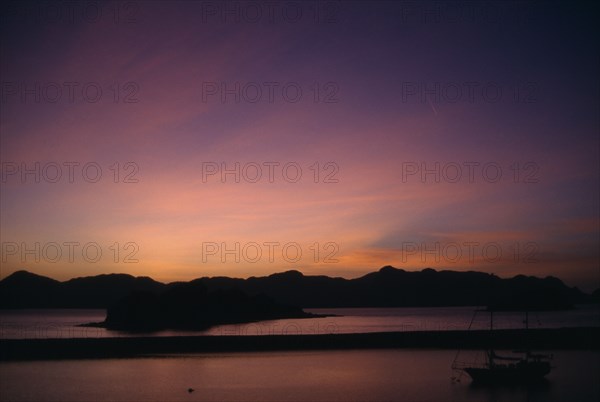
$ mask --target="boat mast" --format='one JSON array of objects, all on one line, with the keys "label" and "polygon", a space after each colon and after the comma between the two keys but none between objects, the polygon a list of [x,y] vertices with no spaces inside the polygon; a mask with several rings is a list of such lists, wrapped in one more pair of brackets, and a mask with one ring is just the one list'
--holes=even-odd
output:
[{"label": "boat mast", "polygon": [[494,354],[492,336],[493,338],[493,316],[494,312],[493,311],[493,306],[490,310],[490,348],[488,354],[488,367],[491,367],[490,368],[494,366],[494,362],[493,358]]}]

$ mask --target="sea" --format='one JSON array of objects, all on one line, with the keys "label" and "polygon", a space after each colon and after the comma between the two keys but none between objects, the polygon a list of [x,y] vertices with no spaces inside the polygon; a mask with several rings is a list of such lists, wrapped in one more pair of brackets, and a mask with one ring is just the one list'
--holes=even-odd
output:
[{"label": "sea", "polygon": [[[225,336],[232,335],[297,335],[407,331],[440,331],[490,328],[490,314],[477,307],[420,307],[416,308],[356,308],[306,309],[304,311],[325,316],[317,318],[271,320],[244,324],[216,326],[204,331],[167,330],[143,334],[109,330],[97,327],[85,327],[81,324],[102,322],[106,316],[105,310],[66,309],[15,310],[0,310],[0,339],[22,339],[108,337],[143,336],[180,336],[203,335]],[[600,310],[597,304],[577,306],[570,310],[543,312],[529,312],[527,319],[529,328],[548,328],[600,326]],[[525,315],[521,312],[499,312],[494,314],[494,329],[515,329],[524,328]]]},{"label": "sea", "polygon": [[[166,355],[151,355],[135,358],[43,361],[0,361],[0,401],[357,401],[578,401],[600,401],[600,350],[553,350],[540,352],[552,354],[554,368],[544,383],[518,386],[476,386],[465,376],[459,376],[450,368],[459,351],[444,349],[368,349],[360,350],[249,352]],[[354,333],[393,331],[440,331],[489,328],[489,314],[481,312],[474,314],[476,307],[453,307],[449,308],[390,308],[310,309],[306,311],[327,316],[319,318],[265,321],[241,325],[223,325],[204,331],[160,331],[146,336],[209,335],[264,335]],[[131,336],[125,332],[78,326],[85,323],[102,321],[105,317],[105,310],[0,310],[0,339],[22,339],[104,337]],[[589,305],[566,311],[529,313],[528,321],[529,328],[547,328],[600,326],[600,311],[597,305]],[[522,313],[495,313],[494,328],[522,328],[524,324]]]}]

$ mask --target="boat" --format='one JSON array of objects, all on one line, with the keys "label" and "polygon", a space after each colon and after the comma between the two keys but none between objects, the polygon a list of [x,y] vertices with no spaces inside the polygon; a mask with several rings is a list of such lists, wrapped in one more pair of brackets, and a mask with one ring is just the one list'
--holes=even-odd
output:
[{"label": "boat", "polygon": [[[551,366],[548,360],[549,356],[537,354],[528,353],[523,357],[508,357],[496,355],[494,351],[490,349],[487,363],[483,366],[467,366],[460,368],[471,377],[474,382],[490,384],[497,383],[528,383],[540,381],[551,371]],[[499,361],[506,361],[506,363],[498,362]]]},{"label": "boat", "polygon": [[[467,363],[458,361],[459,355],[458,351],[452,366],[452,370],[460,372],[459,377],[453,377],[453,381],[460,382],[461,373],[467,373],[475,384],[518,384],[539,382],[544,380],[545,376],[551,372],[552,368],[550,361],[553,356],[533,353],[528,349],[525,350],[513,351],[511,356],[504,356],[498,355],[491,345],[485,352],[485,358],[483,362],[478,363],[470,362]],[[493,311],[488,311],[490,314],[490,330],[493,334]],[[528,330],[528,315],[526,312],[525,325]],[[469,327],[471,327],[475,317],[476,311]]]}]

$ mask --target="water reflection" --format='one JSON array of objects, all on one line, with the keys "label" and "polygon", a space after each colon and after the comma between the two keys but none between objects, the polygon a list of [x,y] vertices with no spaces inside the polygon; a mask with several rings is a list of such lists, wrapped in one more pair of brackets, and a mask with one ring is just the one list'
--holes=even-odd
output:
[{"label": "water reflection", "polygon": [[470,396],[482,401],[506,401],[519,399],[525,401],[546,401],[551,399],[552,395],[553,382],[547,379],[543,379],[534,384],[490,385],[479,384],[470,382],[467,389]]},{"label": "water reflection", "polygon": [[[273,320],[244,324],[224,325],[216,326],[204,331],[161,331],[144,334],[151,336],[206,335],[228,336],[233,335],[251,336],[256,335],[302,335],[399,331],[431,331],[466,330],[470,324],[475,307],[438,307],[434,308],[362,308],[340,309],[306,309],[306,311],[321,314],[332,314],[337,316],[320,318]],[[135,336],[144,335],[118,331],[110,331],[103,328],[80,328],[78,324],[103,321],[105,317],[105,310],[1,310],[0,315],[0,339],[19,338],[85,338]],[[596,305],[580,306],[577,310],[531,313],[530,328],[547,328],[593,326],[600,326],[600,316]],[[497,314],[494,324],[496,328],[522,328],[522,314],[517,312]],[[485,314],[480,314],[473,324],[473,329],[487,329],[490,324]]]},{"label": "water reflection", "polygon": [[73,401],[129,400],[160,401],[206,401],[213,400],[250,401],[301,401],[316,400],[339,401],[405,401],[466,402],[477,401],[518,402],[533,401],[556,402],[560,401],[597,402],[600,397],[600,391],[597,379],[600,374],[600,352],[562,351],[555,352],[555,363],[559,369],[553,371],[545,383],[526,386],[475,386],[466,378],[459,384],[452,384],[450,365],[456,352],[448,350],[356,350],[352,351],[285,352],[266,352],[164,356],[130,359],[118,359],[0,363],[0,393],[2,400]]}]

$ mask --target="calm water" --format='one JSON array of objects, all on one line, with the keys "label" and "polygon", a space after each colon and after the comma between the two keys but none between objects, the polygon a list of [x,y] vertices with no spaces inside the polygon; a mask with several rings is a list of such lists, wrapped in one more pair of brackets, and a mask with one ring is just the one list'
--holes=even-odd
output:
[{"label": "calm water", "polygon": [[[432,401],[436,402],[457,401],[543,401],[547,402],[558,401],[597,402],[600,398],[600,352],[560,351],[554,352],[554,364],[557,368],[549,375],[547,383],[535,386],[505,387],[473,387],[466,378],[460,383],[452,385],[450,368],[455,352],[443,350],[357,350],[344,351],[247,353],[174,356],[127,359],[0,363],[0,400],[5,401],[272,401]],[[196,390],[191,394],[186,391],[190,387]]]},{"label": "calm water", "polygon": [[[354,333],[394,331],[441,330],[467,329],[473,316],[474,307],[451,307],[449,308],[368,308],[346,309],[307,309],[306,311],[322,314],[335,314],[339,317],[304,319],[274,320],[248,324],[216,326],[206,331],[162,331],[149,334],[155,336],[186,335],[202,334],[207,335],[249,335]],[[2,310],[0,314],[0,339],[19,338],[54,338],[131,336],[127,333],[96,328],[86,328],[76,326],[83,323],[104,321],[105,310]],[[600,311],[598,305],[586,305],[567,311],[530,313],[530,328],[544,328],[600,326]],[[495,317],[494,324],[496,328],[523,328],[523,315],[519,313],[497,313]],[[472,327],[484,329],[489,327],[489,316],[484,313],[478,313]]]},{"label": "calm water", "polygon": [[[0,362],[0,401],[264,401],[352,400],[371,401],[393,400],[404,401],[579,401],[600,401],[600,351],[552,351],[556,368],[548,377],[547,383],[530,387],[472,387],[467,376],[457,385],[449,380],[453,374],[450,368],[456,352],[452,350],[391,350],[306,351],[153,356],[131,359]],[[345,333],[357,332],[467,329],[473,315],[473,308],[455,308],[331,309],[309,310],[316,313],[342,315],[316,319],[268,321],[244,325],[219,326],[203,332],[161,331],[155,336],[200,334],[225,335]],[[95,328],[79,328],[78,324],[104,320],[104,310],[28,310],[24,311],[1,311],[0,316],[0,338],[36,338],[129,336],[124,333]],[[530,315],[530,327],[600,326],[598,306],[585,306],[573,311],[539,313]],[[506,328],[522,327],[521,314],[505,313],[496,315],[495,326]],[[477,328],[488,328],[487,314],[479,314],[473,326]],[[475,351],[461,352],[461,360],[470,360]],[[186,392],[189,387],[196,389],[193,393]]]}]

